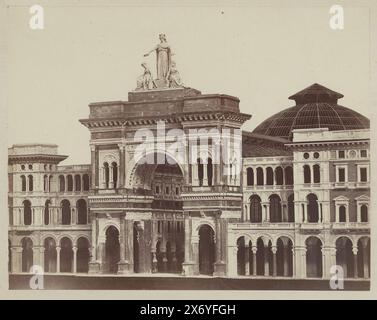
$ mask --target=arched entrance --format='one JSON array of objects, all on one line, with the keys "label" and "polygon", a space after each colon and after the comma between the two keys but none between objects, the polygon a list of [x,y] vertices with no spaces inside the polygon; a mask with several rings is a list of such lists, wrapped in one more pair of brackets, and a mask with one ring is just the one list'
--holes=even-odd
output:
[{"label": "arched entrance", "polygon": [[368,237],[363,237],[358,240],[357,246],[358,250],[357,252],[358,268],[358,277],[361,278],[370,278],[370,238]]},{"label": "arched entrance", "polygon": [[69,238],[65,237],[61,239],[60,244],[61,249],[60,254],[60,272],[67,272],[69,273],[73,271],[73,255],[72,242]]},{"label": "arched entrance", "polygon": [[214,232],[212,228],[208,225],[202,225],[199,230],[199,273],[201,274],[212,275],[214,271],[215,253]]},{"label": "arched entrance", "polygon": [[31,239],[29,238],[23,238],[21,242],[22,248],[22,272],[30,272],[30,270],[33,265],[33,243]]},{"label": "arched entrance", "polygon": [[118,269],[118,263],[120,260],[120,249],[119,236],[119,232],[117,228],[113,226],[110,226],[106,231],[106,241],[105,245],[106,259],[106,263],[108,272],[113,273],[117,273]]},{"label": "arched entrance", "polygon": [[240,275],[245,275],[245,237],[241,236],[243,237],[238,238],[237,243],[237,274]]},{"label": "arched entrance", "polygon": [[83,237],[80,237],[77,241],[77,272],[82,273],[86,273],[88,272],[89,264],[89,258],[90,254],[89,253],[89,240]]},{"label": "arched entrance", "polygon": [[337,239],[336,244],[336,264],[342,267],[343,269],[344,274],[343,274],[345,278],[353,278],[354,276],[354,257],[352,249],[352,243],[350,239],[346,237],[341,237]]},{"label": "arched entrance", "polygon": [[322,243],[320,239],[316,237],[312,236],[306,240],[306,265],[307,277],[312,278],[322,278]]},{"label": "arched entrance", "polygon": [[54,239],[50,237],[44,240],[44,271],[47,272],[56,272],[57,270],[57,258],[56,243]]},{"label": "arched entrance", "polygon": [[293,246],[292,242],[289,238],[285,237],[280,237],[277,241],[277,270],[276,272],[277,276],[282,276],[286,277],[294,275],[293,274],[293,254],[292,250]]}]

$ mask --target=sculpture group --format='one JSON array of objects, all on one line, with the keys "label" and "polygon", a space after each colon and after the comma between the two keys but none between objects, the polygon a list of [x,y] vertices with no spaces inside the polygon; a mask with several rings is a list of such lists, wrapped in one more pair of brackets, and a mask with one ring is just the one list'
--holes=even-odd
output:
[{"label": "sculpture group", "polygon": [[180,76],[175,63],[172,59],[172,53],[169,45],[166,39],[165,33],[159,35],[160,42],[158,45],[143,56],[145,57],[149,56],[152,52],[156,52],[156,60],[157,78],[154,80],[152,74],[147,64],[144,61],[141,65],[144,69],[144,73],[138,77],[137,82],[137,91],[142,90],[147,90],[167,88],[178,88],[183,87]]}]

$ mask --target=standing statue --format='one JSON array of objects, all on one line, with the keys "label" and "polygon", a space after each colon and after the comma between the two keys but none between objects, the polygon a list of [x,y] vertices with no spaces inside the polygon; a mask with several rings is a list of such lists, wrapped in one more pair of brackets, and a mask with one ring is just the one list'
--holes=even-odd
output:
[{"label": "standing statue", "polygon": [[154,51],[156,52],[157,68],[157,80],[161,80],[168,81],[168,77],[170,69],[171,63],[171,50],[169,45],[167,42],[165,34],[160,34],[159,36],[160,42],[156,47],[144,55],[144,57],[148,57],[147,56]]}]

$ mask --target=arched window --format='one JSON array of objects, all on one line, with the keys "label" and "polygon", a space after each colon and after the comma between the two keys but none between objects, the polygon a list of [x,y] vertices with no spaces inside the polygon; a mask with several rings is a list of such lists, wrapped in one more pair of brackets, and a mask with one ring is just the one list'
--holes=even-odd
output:
[{"label": "arched window", "polygon": [[269,199],[270,209],[270,221],[273,222],[282,222],[282,218],[281,201],[280,197],[278,195],[274,194],[275,195],[271,195]]},{"label": "arched window", "polygon": [[70,225],[71,223],[71,210],[70,203],[68,200],[64,199],[61,203],[61,215],[62,213],[61,219],[62,225]]},{"label": "arched window", "polygon": [[74,176],[75,186],[75,191],[81,191],[81,176],[77,174]]},{"label": "arched window", "polygon": [[53,178],[52,174],[51,176],[50,174],[48,181],[48,192],[51,192],[52,190],[53,182],[52,184]]},{"label": "arched window", "polygon": [[263,185],[264,183],[264,176],[263,169],[260,167],[258,167],[257,170],[257,185]]},{"label": "arched window", "polygon": [[319,221],[319,212],[318,199],[316,195],[314,194],[309,194],[307,197],[307,208],[308,222],[311,223],[318,223]]},{"label": "arched window", "polygon": [[84,174],[83,177],[83,190],[85,191],[89,191],[89,176],[88,174]]},{"label": "arched window", "polygon": [[259,196],[255,195],[252,195],[250,199],[250,221],[254,223],[257,223],[262,222],[262,211],[261,200]]},{"label": "arched window", "polygon": [[311,172],[310,167],[309,165],[305,165],[303,166],[304,174],[304,183],[311,183]]},{"label": "arched window", "polygon": [[29,191],[33,191],[33,177],[34,176],[30,175],[28,177]]},{"label": "arched window", "polygon": [[361,222],[368,222],[368,206],[364,204],[365,205],[361,205],[360,210],[361,218]]},{"label": "arched window", "polygon": [[116,162],[114,162],[112,163],[112,167],[113,183],[113,187],[114,189],[117,188],[118,176],[118,167]]},{"label": "arched window", "polygon": [[24,193],[26,190],[26,178],[23,174],[21,177],[21,189]]},{"label": "arched window", "polygon": [[339,208],[339,222],[346,222],[346,207],[344,205],[340,205]]},{"label": "arched window", "polygon": [[64,192],[65,190],[65,177],[62,175],[60,175],[59,178],[59,190],[60,192]]},{"label": "arched window", "polygon": [[46,200],[44,210],[44,223],[45,225],[49,225],[50,223],[50,215],[49,210],[50,200]]},{"label": "arched window", "polygon": [[284,171],[285,171],[285,184],[288,185],[293,185],[293,170],[291,166],[287,166],[289,167],[286,167]]},{"label": "arched window", "polygon": [[77,209],[77,215],[78,215],[77,219],[77,223],[80,224],[87,224],[87,205],[85,200],[83,199],[79,199],[81,200],[78,200],[76,205]]},{"label": "arched window", "polygon": [[273,170],[271,167],[267,167],[266,171],[267,179],[267,185],[273,185],[274,181],[274,177]]},{"label": "arched window", "polygon": [[203,181],[204,171],[202,160],[199,158],[197,159],[198,173],[199,186],[202,186],[203,185]]},{"label": "arched window", "polygon": [[208,186],[212,186],[213,182],[213,168],[212,159],[210,158],[208,158],[207,168],[207,172]]},{"label": "arched window", "polygon": [[67,191],[73,191],[73,179],[72,175],[67,175]]},{"label": "arched window", "polygon": [[44,175],[44,192],[48,192],[48,176],[46,175]]},{"label": "arched window", "polygon": [[317,164],[313,166],[313,177],[314,183],[320,183],[320,166]]},{"label": "arched window", "polygon": [[288,222],[294,222],[295,220],[295,211],[294,198],[294,194],[291,194],[288,198]]},{"label": "arched window", "polygon": [[31,202],[28,200],[24,200],[23,203],[23,211],[24,221],[24,225],[31,225],[32,223],[32,215]]},{"label": "arched window", "polygon": [[108,189],[109,187],[109,165],[106,161],[104,164],[104,178],[105,188]]},{"label": "arched window", "polygon": [[279,185],[283,185],[283,170],[280,166],[275,169],[276,184]]},{"label": "arched window", "polygon": [[247,186],[251,186],[254,185],[254,173],[252,168],[247,168]]}]

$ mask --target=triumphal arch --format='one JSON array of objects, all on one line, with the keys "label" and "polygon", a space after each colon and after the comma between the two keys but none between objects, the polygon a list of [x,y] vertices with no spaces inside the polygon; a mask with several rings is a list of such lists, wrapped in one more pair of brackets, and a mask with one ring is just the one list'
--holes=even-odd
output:
[{"label": "triumphal arch", "polygon": [[136,89],[128,93],[128,101],[112,101],[91,103],[89,117],[79,121],[90,130],[91,164],[91,191],[89,198],[92,244],[89,273],[141,273],[168,272],[188,275],[203,274],[225,275],[227,271],[227,224],[241,218],[242,198],[240,175],[242,142],[240,127],[251,116],[240,113],[238,97],[219,94],[203,94],[199,91],[183,85],[164,36],[160,37],[161,42],[154,50],[157,56],[157,78],[153,77],[147,63],[142,64],[144,72],[138,79]]}]

